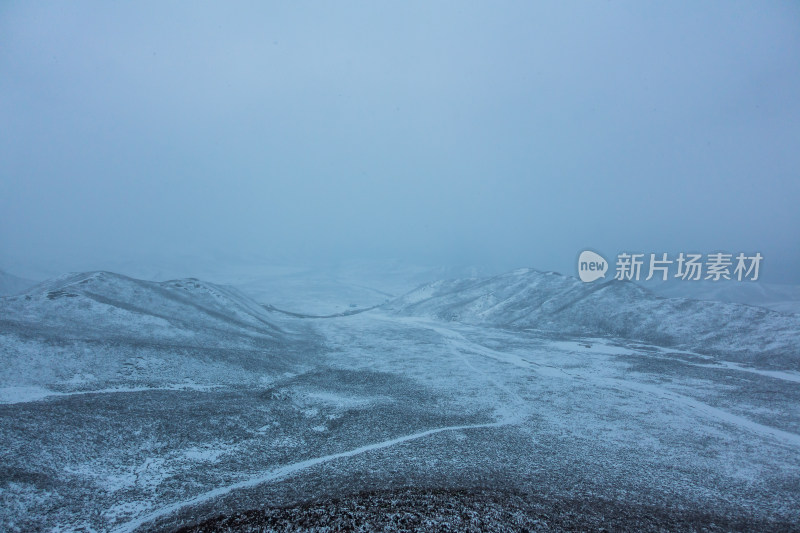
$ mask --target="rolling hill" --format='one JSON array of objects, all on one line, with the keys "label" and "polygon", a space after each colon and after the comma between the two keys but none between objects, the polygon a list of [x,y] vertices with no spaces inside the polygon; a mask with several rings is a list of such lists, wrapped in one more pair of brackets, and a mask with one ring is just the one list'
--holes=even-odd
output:
[{"label": "rolling hill", "polygon": [[568,334],[612,336],[723,357],[732,360],[783,368],[800,368],[800,316],[742,304],[676,298],[662,298],[633,283],[615,280],[592,284],[585,284],[574,278],[551,272],[522,269],[490,278],[440,281],[423,285],[386,305],[386,309],[402,315],[425,316],[477,325],[522,329],[534,329]]},{"label": "rolling hill", "polygon": [[17,296],[0,298],[0,349],[4,357],[5,368],[0,371],[0,387],[6,386],[6,400],[32,394],[26,387],[62,392],[113,387],[165,386],[180,383],[207,384],[272,375],[294,367],[299,356],[312,344],[308,336],[286,327],[286,317],[270,312],[234,289],[193,279],[150,282],[108,272],[91,272],[65,275],[42,283]]}]

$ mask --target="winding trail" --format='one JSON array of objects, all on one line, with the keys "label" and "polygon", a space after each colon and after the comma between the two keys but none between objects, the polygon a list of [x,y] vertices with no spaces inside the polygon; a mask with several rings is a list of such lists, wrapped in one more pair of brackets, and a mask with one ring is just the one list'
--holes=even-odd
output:
[{"label": "winding trail", "polygon": [[508,419],[498,422],[481,424],[440,427],[379,442],[362,446],[354,449],[286,465],[225,487],[219,487],[201,494],[190,499],[174,503],[151,512],[118,526],[110,531],[117,533],[128,533],[133,532],[142,526],[173,513],[181,509],[206,502],[240,489],[251,488],[261,484],[278,481],[304,470],[311,468],[317,465],[385,448],[445,432],[497,427],[513,424],[513,420]]}]

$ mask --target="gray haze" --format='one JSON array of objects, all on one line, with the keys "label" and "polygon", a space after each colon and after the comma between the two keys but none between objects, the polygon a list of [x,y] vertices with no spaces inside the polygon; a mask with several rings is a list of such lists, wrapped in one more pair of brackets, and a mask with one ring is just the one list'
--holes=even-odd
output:
[{"label": "gray haze", "polygon": [[101,268],[111,260],[215,254],[318,264],[349,259],[381,260],[392,258],[427,264],[472,264],[498,268],[529,266],[572,274],[578,252],[587,247],[604,252],[759,251],[765,256],[763,276],[771,281],[800,282],[800,4],[793,2],[721,2],[423,2],[127,3],[89,2],[3,2],[0,6],[0,268],[18,273]]}]

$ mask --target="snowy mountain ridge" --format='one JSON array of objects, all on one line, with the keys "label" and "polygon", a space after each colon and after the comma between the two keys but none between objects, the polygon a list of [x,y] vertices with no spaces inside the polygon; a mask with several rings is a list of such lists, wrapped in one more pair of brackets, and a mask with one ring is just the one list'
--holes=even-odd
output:
[{"label": "snowy mountain ridge", "polygon": [[0,351],[3,355],[5,368],[0,373],[0,386],[33,386],[61,392],[89,389],[164,386],[188,380],[195,383],[267,378],[295,366],[300,353],[312,342],[288,322],[283,315],[273,313],[234,289],[193,279],[154,282],[139,280],[108,271],[67,274],[41,283],[19,295],[0,298]]},{"label": "snowy mountain ridge", "polygon": [[273,317],[260,305],[234,289],[193,279],[175,280],[160,282],[144,281],[109,272],[99,271],[67,274],[38,284],[21,295],[4,298],[0,303],[4,320],[15,322],[35,322],[41,327],[76,327],[83,331],[94,330],[105,338],[122,334],[147,337],[174,336],[183,331],[207,330],[223,334],[232,334],[278,339],[284,336],[281,328],[271,321]]},{"label": "snowy mountain ridge", "polygon": [[788,368],[800,368],[800,316],[742,304],[675,298],[662,298],[633,283],[616,280],[587,284],[572,277],[529,269],[521,269],[489,278],[440,281],[423,285],[386,305],[386,309],[402,315],[424,316],[469,324],[520,329],[534,329],[568,334],[612,336],[707,354],[722,355],[736,361]]}]

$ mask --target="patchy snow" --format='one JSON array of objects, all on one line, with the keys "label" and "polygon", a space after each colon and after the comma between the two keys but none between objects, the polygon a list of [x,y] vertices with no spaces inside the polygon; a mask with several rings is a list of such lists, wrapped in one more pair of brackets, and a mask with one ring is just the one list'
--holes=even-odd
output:
[{"label": "patchy snow", "polygon": [[612,345],[603,340],[595,338],[588,337],[577,341],[551,341],[550,345],[553,349],[566,352],[605,354],[632,354],[637,353],[632,349],[627,347]]},{"label": "patchy snow", "polygon": [[210,447],[194,447],[190,448],[183,453],[183,456],[190,461],[201,462],[217,462],[221,456],[232,451],[230,446],[216,448]]},{"label": "patchy snow", "polygon": [[390,397],[382,396],[363,396],[342,394],[338,394],[330,391],[312,390],[305,390],[301,392],[304,401],[319,404],[338,409],[361,408],[374,404],[389,402],[393,401]]},{"label": "patchy snow", "polygon": [[0,404],[4,403],[9,404],[39,401],[54,397],[58,397],[99,394],[132,393],[154,391],[209,391],[219,387],[214,385],[201,385],[188,381],[159,387],[140,386],[136,387],[128,387],[124,386],[66,392],[58,392],[35,386],[7,387],[0,387]]}]

